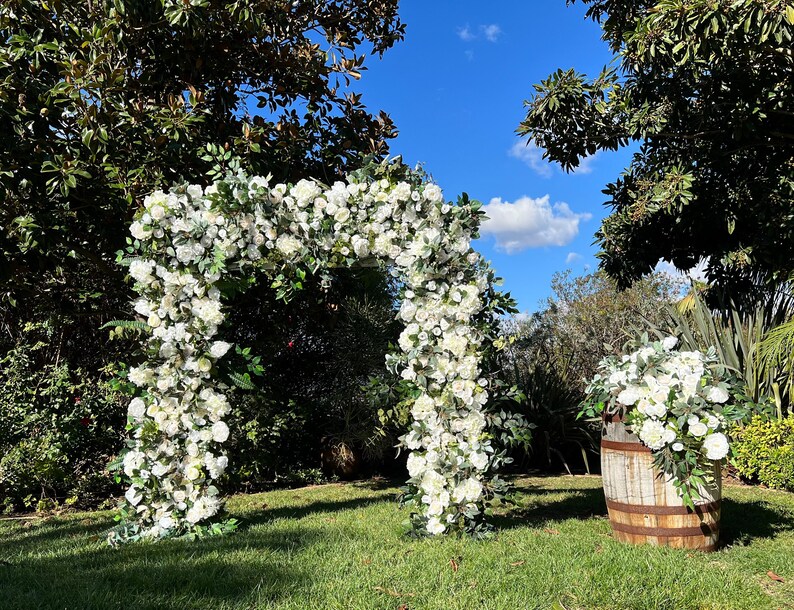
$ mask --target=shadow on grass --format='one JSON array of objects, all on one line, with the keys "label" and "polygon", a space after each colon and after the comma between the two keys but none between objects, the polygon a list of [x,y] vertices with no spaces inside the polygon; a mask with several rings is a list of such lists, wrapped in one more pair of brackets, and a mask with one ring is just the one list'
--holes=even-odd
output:
[{"label": "shadow on grass", "polygon": [[[607,518],[608,514],[602,488],[583,488],[564,485],[564,477],[559,485],[538,487],[530,484],[519,485],[516,490],[521,494],[518,506],[513,508],[506,513],[493,518],[494,525],[501,530],[519,527],[536,527],[570,519]],[[787,509],[762,500],[751,501],[723,498],[721,514],[721,545],[748,544],[754,540],[774,538],[780,534],[794,530],[794,515]],[[558,500],[551,496],[562,496]]]},{"label": "shadow on grass", "polygon": [[[506,529],[518,527],[536,527],[552,521],[562,521],[570,519],[578,519],[605,518],[608,513],[602,489],[555,487],[537,487],[524,485],[517,489],[521,494],[519,501],[520,505],[512,508],[506,514],[494,516],[493,523],[499,529]],[[564,495],[560,500],[548,496]]]},{"label": "shadow on grass", "polygon": [[283,519],[299,519],[317,514],[337,512],[360,509],[376,504],[387,502],[394,502],[397,497],[396,493],[372,498],[358,498],[347,500],[314,501],[301,506],[288,506],[273,508],[267,507],[257,511],[241,511],[239,515],[232,515],[239,518],[242,529]]},{"label": "shadow on grass", "polygon": [[[241,531],[237,534],[193,542],[169,540],[153,544],[133,544],[113,550],[104,544],[105,534],[113,524],[112,520],[47,520],[30,527],[17,528],[4,534],[0,546],[0,605],[3,609],[40,607],[93,608],[212,608],[239,604],[265,607],[282,598],[287,598],[296,590],[310,588],[313,574],[298,567],[287,571],[284,566],[295,552],[324,541],[324,529],[297,520],[307,516],[362,509],[373,504],[394,501],[395,493],[375,497],[311,501],[311,497],[300,496],[308,502],[304,505],[234,511],[232,515],[241,519]],[[391,487],[391,481],[357,482],[354,487],[369,490],[383,490]],[[253,527],[277,520],[288,521],[276,529]]]},{"label": "shadow on grass", "polygon": [[[78,527],[67,527],[69,539],[55,541],[42,536],[36,540],[36,546],[10,555],[8,547],[0,564],[0,605],[3,609],[22,608],[212,608],[230,605],[268,606],[279,599],[289,597],[294,590],[310,587],[311,574],[301,569],[287,569],[285,559],[322,539],[322,531],[305,527],[282,528],[278,531],[262,530],[198,541],[171,540],[150,544],[132,544],[114,550],[95,538],[98,526],[85,526],[81,536]],[[65,530],[55,527],[52,533],[56,537]],[[99,527],[101,535],[107,529]]]},{"label": "shadow on grass", "polygon": [[774,538],[780,534],[794,530],[794,516],[791,512],[764,501],[748,501],[723,498],[721,508],[721,521],[720,536],[722,545],[747,544],[755,539],[764,538]]}]

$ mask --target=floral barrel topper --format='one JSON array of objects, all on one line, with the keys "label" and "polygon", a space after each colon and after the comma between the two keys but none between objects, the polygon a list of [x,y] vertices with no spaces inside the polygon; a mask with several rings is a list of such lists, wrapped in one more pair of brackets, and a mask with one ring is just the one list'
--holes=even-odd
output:
[{"label": "floral barrel topper", "polygon": [[696,489],[713,482],[713,462],[726,458],[730,450],[726,429],[731,422],[742,419],[746,413],[743,403],[745,399],[739,392],[734,376],[718,363],[714,347],[707,353],[675,350],[678,341],[674,336],[650,343],[645,336],[641,347],[629,355],[605,357],[599,364],[599,370],[587,388],[589,400],[583,412],[591,416],[602,414],[622,416],[627,428],[651,449],[656,467],[670,478],[685,504],[691,508],[700,497]]},{"label": "floral barrel topper", "polygon": [[218,337],[225,319],[224,289],[259,270],[270,277],[279,297],[287,299],[309,274],[330,282],[328,268],[350,266],[372,258],[390,271],[402,285],[400,318],[405,324],[398,350],[388,356],[386,364],[414,388],[413,420],[401,443],[410,452],[407,502],[411,506],[414,532],[433,535],[461,529],[474,532],[481,528],[486,507],[505,486],[495,472],[507,459],[502,445],[526,431],[523,420],[498,407],[502,384],[488,369],[489,355],[504,342],[498,331],[499,316],[511,307],[510,299],[493,288],[493,271],[470,246],[482,215],[479,204],[464,197],[455,205],[444,201],[440,188],[398,162],[375,163],[329,186],[313,180],[301,180],[296,185],[271,184],[269,178],[233,173],[209,186],[187,185],[149,195],[131,227],[129,271],[139,296],[133,307],[145,323],[144,361],[130,369],[128,378],[139,394],[129,403],[129,441],[122,467],[129,481],[122,524],[112,535],[112,541],[201,533],[222,528],[217,519],[223,503],[215,483],[229,464],[222,445],[228,439],[229,387],[216,375],[218,362],[233,347]]}]

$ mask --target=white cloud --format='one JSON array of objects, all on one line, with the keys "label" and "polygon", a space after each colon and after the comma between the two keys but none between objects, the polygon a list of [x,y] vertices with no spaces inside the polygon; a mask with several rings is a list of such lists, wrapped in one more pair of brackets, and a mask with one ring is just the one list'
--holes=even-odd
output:
[{"label": "white cloud", "polygon": [[586,213],[578,214],[573,212],[566,203],[561,202],[551,205],[548,195],[540,198],[522,197],[513,202],[504,202],[499,198],[494,198],[483,208],[488,217],[481,227],[481,234],[495,237],[496,248],[509,254],[513,254],[528,248],[548,246],[562,246],[567,244],[578,234],[580,221],[585,221],[591,218],[591,214]]},{"label": "white cloud", "polygon": [[508,151],[509,156],[519,159],[539,175],[546,178],[551,177],[553,173],[553,165],[542,158],[542,150],[534,144],[527,144],[526,140],[518,140]]},{"label": "white cloud", "polygon": [[566,257],[565,262],[567,264],[571,264],[582,259],[582,257],[579,253],[573,252],[569,252]]},{"label": "white cloud", "polygon": [[497,24],[488,24],[480,25],[478,30],[480,34],[479,36],[468,24],[457,29],[457,34],[460,39],[465,42],[470,42],[476,40],[482,36],[489,42],[493,43],[497,42],[502,33],[501,27]]},{"label": "white cloud", "polygon": [[655,267],[655,271],[666,273],[674,277],[679,278],[690,279],[702,282],[707,282],[706,269],[709,259],[703,259],[695,266],[688,270],[681,270],[677,268],[671,263],[665,260],[661,259]]},{"label": "white cloud", "polygon": [[600,151],[596,151],[593,155],[587,156],[581,159],[580,160],[580,165],[574,169],[572,173],[577,174],[590,174],[593,170],[593,163],[600,153]]},{"label": "white cloud", "polygon": [[473,34],[468,24],[466,26],[458,28],[457,33],[458,37],[462,40],[467,42],[475,39],[476,37],[474,33]]},{"label": "white cloud", "polygon": [[[508,155],[520,160],[542,177],[547,178],[553,175],[555,168],[562,171],[558,164],[543,159],[543,150],[532,143],[528,143],[527,139],[521,139],[513,144],[513,145],[508,151]],[[580,165],[571,172],[574,174],[590,174],[593,170],[593,164],[599,153],[595,153],[580,160]]]},{"label": "white cloud", "polygon": [[495,24],[489,24],[487,25],[481,25],[480,28],[484,35],[486,39],[490,42],[496,42],[501,34],[502,31],[499,25]]}]

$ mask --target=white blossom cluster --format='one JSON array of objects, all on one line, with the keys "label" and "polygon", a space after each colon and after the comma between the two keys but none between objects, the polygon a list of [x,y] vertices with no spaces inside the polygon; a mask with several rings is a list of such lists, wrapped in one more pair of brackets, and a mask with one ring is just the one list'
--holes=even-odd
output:
[{"label": "white blossom cluster", "polygon": [[[191,185],[149,195],[130,229],[138,251],[128,270],[140,295],[133,309],[148,322],[147,361],[129,370],[129,380],[140,387],[140,395],[129,403],[130,449],[124,458],[124,471],[131,481],[126,497],[142,537],[161,537],[184,531],[215,516],[222,504],[213,483],[228,465],[220,447],[230,434],[224,419],[230,405],[213,373],[217,362],[232,346],[215,338],[225,316],[219,282],[228,275],[237,276],[254,265],[296,266],[309,260],[312,269],[351,265],[371,257],[386,263],[405,285],[399,316],[406,325],[399,341],[402,354],[389,356],[390,364],[421,390],[412,410],[414,422],[402,441],[409,450],[408,469],[423,532],[440,534],[481,512],[485,488],[501,482],[488,474],[496,462],[483,408],[489,398],[489,383],[481,372],[481,354],[486,339],[476,318],[484,310],[483,294],[490,289],[488,268],[469,244],[479,218],[468,205],[449,205],[435,184],[358,175],[328,186],[306,179],[294,185],[270,184],[269,178],[244,176],[241,172],[206,188]],[[504,419],[505,428],[517,425]]]},{"label": "white blossom cluster", "polygon": [[662,341],[644,346],[636,351],[619,359],[607,358],[600,363],[600,372],[591,385],[590,391],[598,390],[607,396],[616,407],[626,407],[626,419],[631,430],[653,451],[668,449],[675,455],[682,456],[688,450],[695,450],[708,460],[718,461],[726,457],[729,450],[728,438],[725,433],[726,419],[722,414],[722,408],[730,399],[729,384],[717,376],[714,369],[714,359],[698,351],[676,351],[677,338],[668,337]]}]

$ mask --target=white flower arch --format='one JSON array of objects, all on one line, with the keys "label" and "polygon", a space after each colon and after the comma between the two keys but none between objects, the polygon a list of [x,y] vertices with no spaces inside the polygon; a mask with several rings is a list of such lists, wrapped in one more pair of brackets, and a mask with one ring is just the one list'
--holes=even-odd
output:
[{"label": "white flower arch", "polygon": [[214,484],[228,464],[221,446],[230,433],[224,419],[230,409],[222,384],[212,373],[231,345],[215,338],[225,316],[222,301],[223,280],[240,276],[262,266],[282,271],[276,283],[288,287],[292,278],[373,260],[385,264],[404,286],[399,316],[406,325],[399,339],[400,353],[387,356],[387,364],[415,385],[417,397],[412,409],[413,423],[400,442],[410,451],[407,501],[413,506],[412,523],[417,534],[440,534],[450,530],[480,530],[484,507],[504,486],[494,473],[506,458],[493,444],[494,436],[521,437],[522,419],[493,407],[499,383],[483,371],[484,359],[499,342],[496,315],[509,300],[492,289],[493,272],[469,244],[480,222],[479,204],[464,197],[454,206],[444,201],[440,188],[394,161],[368,167],[329,187],[308,179],[291,186],[270,183],[269,178],[232,174],[208,187],[182,186],[149,195],[131,227],[133,257],[128,268],[140,296],[133,305],[151,330],[145,344],[146,362],[129,370],[128,379],[140,389],[129,405],[129,448],[122,463],[129,480],[123,526],[112,535],[118,540],[201,531],[221,509],[222,501]]}]

